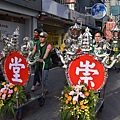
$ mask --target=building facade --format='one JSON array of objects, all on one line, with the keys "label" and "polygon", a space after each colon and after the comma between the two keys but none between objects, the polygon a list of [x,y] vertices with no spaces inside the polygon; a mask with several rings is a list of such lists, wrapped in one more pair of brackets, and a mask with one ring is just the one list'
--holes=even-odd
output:
[{"label": "building facade", "polygon": [[[75,19],[79,17],[81,19],[83,26],[91,26],[95,27],[96,26],[95,21],[92,17],[86,17],[85,11],[83,10],[81,10],[83,5],[84,7],[85,5],[89,6],[93,6],[91,4],[91,1],[87,0],[81,1],[81,2],[78,0],[72,0],[74,1],[71,6],[71,3],[68,1],[70,0],[16,0],[2,0],[0,6],[0,37],[5,34],[10,37],[15,29],[19,26],[20,30],[20,38],[19,43],[21,44],[23,39],[25,36],[29,36],[32,40],[33,34],[33,30],[36,28],[41,28],[45,31],[48,32],[49,36],[48,40],[53,46],[54,47],[58,47],[61,45],[66,32],[68,31],[69,26],[73,25],[75,20]],[[93,1],[95,0],[91,0]]]}]

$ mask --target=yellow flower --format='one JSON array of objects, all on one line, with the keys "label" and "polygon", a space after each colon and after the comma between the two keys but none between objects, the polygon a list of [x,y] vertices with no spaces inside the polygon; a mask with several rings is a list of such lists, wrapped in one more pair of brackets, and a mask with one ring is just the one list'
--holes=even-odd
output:
[{"label": "yellow flower", "polygon": [[2,92],[0,92],[0,97],[2,94]]},{"label": "yellow flower", "polygon": [[88,102],[88,100],[85,100],[84,104],[87,104]]},{"label": "yellow flower", "polygon": [[68,96],[68,100],[71,101],[72,99],[72,97],[70,96]]},{"label": "yellow flower", "polygon": [[4,95],[5,94],[9,91],[5,89],[4,91]]},{"label": "yellow flower", "polygon": [[68,94],[65,94],[65,97],[68,98]]},{"label": "yellow flower", "polygon": [[9,87],[12,89],[14,87],[13,83],[12,85],[11,83]]},{"label": "yellow flower", "polygon": [[77,104],[76,103],[75,99],[73,102],[73,105]]},{"label": "yellow flower", "polygon": [[86,91],[87,91],[87,87],[83,87],[83,90]]},{"label": "yellow flower", "polygon": [[85,101],[80,101],[80,105],[82,106],[84,102]]},{"label": "yellow flower", "polygon": [[89,96],[89,92],[85,92],[85,94],[84,92],[85,96]]},{"label": "yellow flower", "polygon": [[18,89],[16,86],[14,89],[15,93]]},{"label": "yellow flower", "polygon": [[85,106],[83,105],[82,104],[81,109],[85,109]]},{"label": "yellow flower", "polygon": [[0,100],[0,109],[3,105],[4,107],[3,100]]},{"label": "yellow flower", "polygon": [[66,104],[68,104],[68,102],[70,101],[66,100]]},{"label": "yellow flower", "polygon": [[8,94],[8,98],[12,97],[11,96],[11,94]]},{"label": "yellow flower", "polygon": [[2,85],[3,87],[6,83],[7,82],[2,82],[1,86]]}]

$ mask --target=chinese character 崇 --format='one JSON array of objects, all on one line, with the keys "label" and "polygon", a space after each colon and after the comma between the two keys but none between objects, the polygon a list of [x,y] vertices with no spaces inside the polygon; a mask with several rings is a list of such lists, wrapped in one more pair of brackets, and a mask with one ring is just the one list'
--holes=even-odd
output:
[{"label": "chinese character \u5d07", "polygon": [[81,71],[84,76],[80,77],[80,80],[84,80],[84,84],[85,82],[88,86],[88,81],[90,81],[92,87],[96,86],[95,85],[93,81],[92,82],[93,78],[94,77],[90,76],[92,72],[92,75],[99,75],[99,74],[98,70],[96,70],[94,69],[95,65],[95,63],[90,64],[90,63],[87,59],[85,64],[84,65],[82,61],[80,61],[80,67],[76,67],[76,75],[80,75],[79,74]]}]

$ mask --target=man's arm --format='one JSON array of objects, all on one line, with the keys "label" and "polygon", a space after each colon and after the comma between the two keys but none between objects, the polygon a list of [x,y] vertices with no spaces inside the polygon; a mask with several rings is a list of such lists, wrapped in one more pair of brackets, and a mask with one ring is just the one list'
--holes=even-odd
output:
[{"label": "man's arm", "polygon": [[32,51],[32,57],[35,53],[36,49],[36,45],[35,45]]}]

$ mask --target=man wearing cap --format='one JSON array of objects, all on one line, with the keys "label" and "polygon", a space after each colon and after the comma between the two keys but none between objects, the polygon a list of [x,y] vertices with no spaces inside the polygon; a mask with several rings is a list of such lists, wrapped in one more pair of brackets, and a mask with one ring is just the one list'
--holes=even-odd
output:
[{"label": "man wearing cap", "polygon": [[42,78],[42,72],[43,62],[45,62],[44,71],[44,85],[43,83],[44,94],[47,94],[48,92],[48,76],[50,64],[50,53],[52,49],[52,46],[47,42],[48,34],[45,32],[41,32],[39,37],[40,43],[37,47],[37,49],[39,49],[41,54],[40,57],[39,61],[38,59],[40,71],[40,78]]},{"label": "man wearing cap", "polygon": [[[36,50],[37,43],[38,44],[40,44],[39,38],[39,34],[40,34],[42,30],[36,29],[34,29],[33,38],[34,36],[33,42],[34,46],[33,50],[30,51],[35,51],[33,56],[32,56],[31,60],[34,60],[35,54],[36,54],[40,51]],[[40,63],[36,62],[35,66],[33,66],[34,68],[34,78],[33,85],[31,89],[33,92],[35,90],[35,86],[39,86],[40,84],[39,74],[38,69],[36,66],[38,66],[36,65]]]}]

